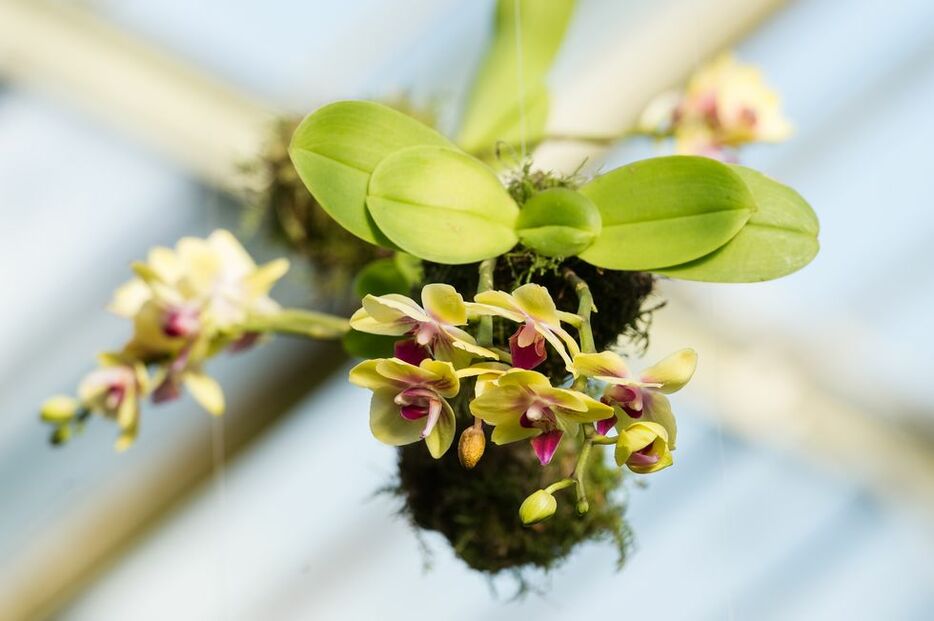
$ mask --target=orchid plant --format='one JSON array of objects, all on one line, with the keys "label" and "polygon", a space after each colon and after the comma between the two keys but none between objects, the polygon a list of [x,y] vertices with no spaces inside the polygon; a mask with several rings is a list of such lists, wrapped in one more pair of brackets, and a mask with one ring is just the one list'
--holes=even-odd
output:
[{"label": "orchid plant", "polygon": [[[522,525],[538,524],[561,511],[556,493],[574,487],[574,511],[586,516],[592,505],[586,486],[600,447],[611,446],[616,467],[641,476],[671,467],[678,433],[669,395],[683,388],[694,374],[698,356],[688,347],[635,374],[620,354],[621,326],[633,326],[656,277],[712,282],[745,283],[781,278],[808,264],[818,252],[818,221],[812,209],[795,190],[735,161],[738,148],[750,142],[782,140],[791,132],[774,94],[756,70],[725,54],[700,70],[682,91],[663,94],[650,105],[632,134],[674,139],[678,154],[637,161],[589,178],[536,171],[530,159],[509,170],[496,155],[503,146],[547,141],[548,73],[573,12],[574,0],[500,0],[492,44],[481,65],[458,132],[452,140],[412,116],[375,101],[341,101],[320,107],[296,126],[288,151],[297,175],[321,209],[380,257],[360,271],[355,287],[362,306],[348,319],[310,311],[279,308],[268,293],[289,267],[285,259],[258,266],[228,231],[216,231],[206,239],[184,238],[173,248],[152,249],[146,262],[133,264],[134,278],[117,291],[110,309],[133,322],[133,335],[122,349],[101,355],[101,367],[82,380],[77,397],[55,396],[44,404],[41,417],[53,426],[53,441],[61,443],[93,413],[115,420],[120,430],[117,447],[125,450],[137,435],[142,401],[172,401],[185,389],[212,415],[224,412],[221,387],[203,369],[219,352],[247,350],[266,334],[288,333],[317,338],[343,338],[349,351],[366,359],[350,370],[350,382],[371,391],[370,430],[380,443],[418,449],[442,464],[461,428],[456,451],[466,477],[482,469],[488,433],[497,450],[528,451],[537,469],[561,475],[546,479],[530,471],[518,512]],[[525,86],[524,94],[511,87],[519,75]]]}]

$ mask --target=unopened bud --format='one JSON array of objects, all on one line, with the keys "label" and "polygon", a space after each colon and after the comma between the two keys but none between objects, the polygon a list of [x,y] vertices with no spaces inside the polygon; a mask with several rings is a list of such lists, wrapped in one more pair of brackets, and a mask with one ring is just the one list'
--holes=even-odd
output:
[{"label": "unopened bud", "polygon": [[76,414],[79,408],[79,404],[77,400],[69,396],[57,395],[48,399],[42,404],[41,411],[41,417],[43,421],[51,423],[65,423],[71,420]]},{"label": "unopened bud", "polygon": [[519,516],[524,525],[528,526],[542,521],[552,516],[555,512],[557,508],[557,502],[553,495],[544,490],[540,489],[529,496],[524,500],[519,510]]},{"label": "unopened bud", "polygon": [[458,451],[459,460],[463,467],[470,469],[474,468],[480,460],[484,453],[486,440],[483,429],[471,426],[463,430],[459,440]]}]

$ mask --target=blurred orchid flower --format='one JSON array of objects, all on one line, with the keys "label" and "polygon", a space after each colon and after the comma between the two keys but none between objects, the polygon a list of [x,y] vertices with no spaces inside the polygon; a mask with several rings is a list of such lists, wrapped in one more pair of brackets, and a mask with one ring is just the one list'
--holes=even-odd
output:
[{"label": "blurred orchid flower", "polygon": [[288,271],[288,261],[281,258],[259,267],[230,232],[217,229],[205,239],[189,237],[181,239],[174,249],[158,247],[151,250],[145,263],[134,263],[133,268],[137,276],[118,289],[109,307],[115,314],[134,319],[134,336],[129,348],[143,354],[176,354],[197,336],[215,330],[231,330],[251,317],[275,314],[280,308],[268,295],[271,288]]},{"label": "blurred orchid flower", "polygon": [[128,360],[117,354],[104,354],[100,356],[101,367],[85,376],[78,387],[78,398],[83,408],[115,420],[121,431],[115,446],[121,451],[129,447],[135,439],[138,431],[140,400],[149,388],[149,379],[145,366],[141,363]]},{"label": "blurred orchid flower", "polygon": [[724,53],[700,69],[692,76],[683,92],[666,92],[653,99],[644,112],[639,123],[639,130],[656,135],[675,135],[677,153],[700,155],[728,161],[736,159],[728,149],[754,142],[782,142],[792,134],[792,126],[783,114],[779,97],[765,82],[761,72],[757,67],[739,63],[731,53]]},{"label": "blurred orchid flower", "polygon": [[620,431],[616,444],[615,459],[619,467],[624,465],[634,472],[641,474],[647,474],[661,470],[673,464],[667,430],[663,425],[648,421],[637,421],[630,424]]},{"label": "blurred orchid flower", "polygon": [[470,306],[471,311],[480,314],[493,314],[522,324],[509,340],[513,366],[522,369],[533,369],[546,360],[545,340],[549,342],[565,362],[569,371],[573,372],[572,357],[580,351],[577,343],[561,326],[561,321],[579,323],[579,316],[558,310],[547,289],[540,285],[530,283],[519,287],[511,295],[505,292],[492,290],[479,293],[475,296],[475,303]]},{"label": "blurred orchid flower", "polygon": [[368,360],[356,365],[350,372],[350,383],[373,390],[370,412],[370,427],[373,434],[379,441],[391,445],[398,446],[424,440],[431,455],[436,459],[444,455],[454,440],[456,423],[454,412],[447,400],[457,395],[461,386],[453,366],[450,362],[426,359],[418,366],[393,358]]},{"label": "blurred orchid flower", "polygon": [[614,411],[611,407],[577,391],[553,387],[545,376],[537,372],[519,369],[513,369],[501,375],[492,385],[488,385],[470,405],[471,412],[477,417],[494,426],[492,441],[499,445],[529,439],[541,464],[546,466],[550,462],[565,432],[573,432],[579,423],[587,423],[611,417]]},{"label": "blurred orchid flower", "polygon": [[468,321],[468,311],[462,297],[452,286],[445,284],[428,284],[423,287],[421,295],[423,307],[410,298],[399,294],[388,294],[380,296],[367,295],[362,302],[362,308],[355,312],[350,321],[351,327],[356,330],[373,334],[399,336],[410,335],[411,339],[404,340],[397,344],[395,355],[401,359],[417,365],[429,352],[437,359],[453,362],[459,366],[466,366],[473,357],[498,358],[495,353],[478,345],[472,336],[456,326],[466,325]]},{"label": "blurred orchid flower", "polygon": [[[678,391],[691,379],[696,367],[697,356],[693,349],[682,349],[643,371],[637,376],[633,376],[624,360],[618,354],[609,351],[576,355],[574,365],[580,374],[608,384],[601,399],[603,403],[614,406],[616,412],[626,414],[625,424],[634,420],[650,421],[662,425],[667,432],[666,442],[670,442],[671,449],[675,447],[676,425],[669,401],[665,395]],[[611,419],[599,421],[596,425],[597,432],[604,435],[619,421],[615,416]]]}]

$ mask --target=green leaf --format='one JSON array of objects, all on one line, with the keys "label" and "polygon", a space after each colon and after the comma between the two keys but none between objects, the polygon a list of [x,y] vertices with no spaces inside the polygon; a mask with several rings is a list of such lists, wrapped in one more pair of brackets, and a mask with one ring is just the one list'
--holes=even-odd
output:
[{"label": "green leaf", "polygon": [[514,229],[518,208],[493,171],[479,160],[459,151],[442,147],[420,146],[401,150],[385,158],[374,171],[370,182],[367,205],[377,225],[394,243],[407,252],[423,259],[446,264],[458,264],[474,262],[498,255],[511,249],[518,241]]},{"label": "green leaf", "polygon": [[580,191],[595,203],[602,217],[602,232],[591,246],[580,255],[581,259],[600,267],[621,270],[654,270],[684,263],[703,256],[724,245],[739,232],[755,210],[755,200],[740,176],[726,165],[708,158],[693,156],[669,156],[644,160],[621,167],[601,176],[582,187]]},{"label": "green leaf", "polygon": [[431,145],[454,146],[448,140],[435,131],[408,116],[381,104],[363,101],[343,101],[326,105],[305,118],[293,134],[289,149],[290,156],[301,179],[323,209],[348,231],[369,242],[389,247],[393,246],[373,223],[365,208],[366,191],[372,171],[384,157],[400,149],[417,145]]},{"label": "green leaf", "polygon": [[391,293],[408,294],[411,288],[411,284],[408,279],[400,270],[395,260],[391,258],[381,258],[373,261],[362,268],[355,277],[353,285],[355,295],[361,299],[367,295],[379,296]]},{"label": "green leaf", "polygon": [[[498,0],[492,41],[476,75],[457,141],[466,150],[479,153],[490,152],[499,140],[515,145],[519,143],[524,128],[528,142],[538,141],[544,130],[548,112],[548,97],[545,80],[559,49],[574,10],[575,0]],[[520,85],[524,92],[524,98],[520,101]],[[515,37],[520,34],[519,46]]]},{"label": "green leaf", "polygon": [[818,219],[809,204],[793,189],[777,182],[750,168],[732,165],[732,169],[745,181],[759,207],[744,227],[730,242],[712,253],[688,263],[658,271],[675,278],[713,282],[757,282],[778,278],[796,271],[810,262],[816,255],[819,249],[818,235],[819,231]]},{"label": "green leaf", "polygon": [[299,309],[284,309],[271,314],[251,316],[241,327],[246,332],[269,332],[286,333],[321,339],[333,339],[342,337],[349,329],[349,323],[347,319],[329,314]]},{"label": "green leaf", "polygon": [[350,355],[366,359],[391,358],[394,354],[394,344],[401,337],[370,334],[351,329],[342,339],[342,343],[346,352]]},{"label": "green leaf", "polygon": [[579,192],[566,188],[553,188],[537,193],[522,206],[516,226],[520,241],[540,254],[553,257],[564,257],[577,255],[591,245],[601,231],[601,217],[599,211],[592,201]]}]

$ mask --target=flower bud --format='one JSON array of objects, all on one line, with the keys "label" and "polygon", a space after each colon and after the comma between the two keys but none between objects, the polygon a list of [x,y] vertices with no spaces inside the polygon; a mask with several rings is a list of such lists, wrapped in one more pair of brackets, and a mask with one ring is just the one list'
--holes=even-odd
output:
[{"label": "flower bud", "polygon": [[482,429],[472,426],[463,430],[459,440],[458,451],[458,455],[460,462],[464,468],[471,469],[475,467],[483,455],[485,450],[485,435]]},{"label": "flower bud", "polygon": [[41,411],[41,417],[43,421],[51,423],[65,423],[71,420],[75,415],[79,408],[79,404],[77,400],[71,397],[62,395],[57,395],[48,399],[42,404]]},{"label": "flower bud", "polygon": [[552,516],[555,512],[557,508],[557,501],[553,495],[542,489],[540,489],[527,497],[523,502],[519,510],[519,516],[524,525],[528,526],[542,521]]}]

